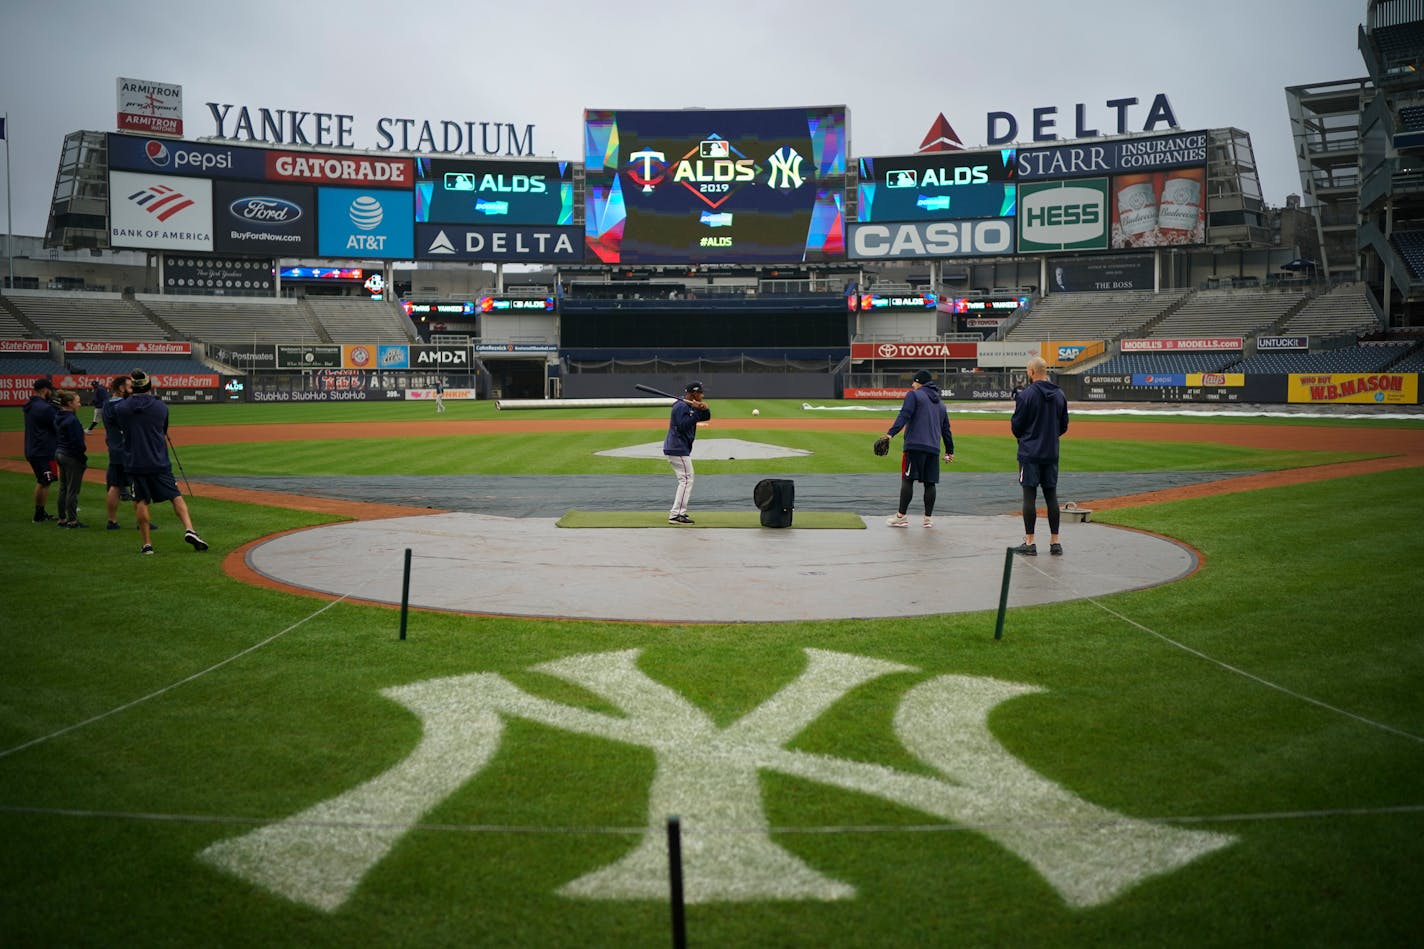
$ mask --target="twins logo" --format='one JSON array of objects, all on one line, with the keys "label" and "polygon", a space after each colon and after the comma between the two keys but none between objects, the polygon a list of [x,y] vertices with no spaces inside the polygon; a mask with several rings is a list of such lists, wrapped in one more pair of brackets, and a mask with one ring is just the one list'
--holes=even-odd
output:
[{"label": "twins logo", "polygon": [[155,184],[129,195],[127,199],[138,205],[161,221],[165,222],[178,213],[194,204],[194,201],[170,186]]},{"label": "twins logo", "polygon": [[1073,908],[1097,907],[1146,879],[1172,871],[1235,841],[1233,836],[1129,817],[1087,802],[1030,769],[997,741],[986,723],[997,705],[1041,689],[980,676],[939,675],[910,686],[900,700],[892,725],[897,740],[926,767],[913,772],[857,759],[790,749],[787,745],[850,691],[884,676],[916,674],[914,667],[854,654],[806,649],[806,666],[798,678],[725,728],[675,691],[638,669],[638,650],[576,655],[532,667],[598,696],[617,712],[599,711],[534,695],[497,673],[476,673],[416,682],[381,692],[420,719],[423,737],[406,758],[365,783],[276,823],[208,846],[198,857],[212,866],[301,904],[330,912],[345,905],[365,877],[427,813],[481,772],[499,752],[507,721],[517,720],[648,749],[655,760],[645,827],[639,844],[623,857],[565,883],[557,891],[564,897],[597,900],[666,899],[669,867],[662,823],[670,814],[682,817],[685,900],[689,903],[851,899],[856,888],[816,869],[775,841],[765,812],[760,775],[768,771],[883,800],[977,832],[1023,859]]}]

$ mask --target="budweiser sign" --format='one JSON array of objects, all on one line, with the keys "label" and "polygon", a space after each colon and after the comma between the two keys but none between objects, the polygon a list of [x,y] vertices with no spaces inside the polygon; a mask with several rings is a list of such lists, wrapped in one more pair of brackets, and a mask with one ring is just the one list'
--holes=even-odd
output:
[{"label": "budweiser sign", "polygon": [[971,360],[977,358],[977,342],[947,342],[887,342],[883,343],[852,343],[851,354],[853,360],[879,359],[884,360]]}]

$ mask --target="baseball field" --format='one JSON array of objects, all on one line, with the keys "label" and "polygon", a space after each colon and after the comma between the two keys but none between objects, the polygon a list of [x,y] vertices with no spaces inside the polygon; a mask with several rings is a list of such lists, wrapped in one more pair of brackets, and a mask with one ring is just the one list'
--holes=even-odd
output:
[{"label": "baseball field", "polygon": [[[0,945],[395,945],[661,946],[670,943],[666,820],[679,817],[689,945],[1403,945],[1424,930],[1424,625],[1424,421],[1075,415],[1063,448],[1061,497],[1093,505],[1093,521],[1163,535],[1193,550],[1199,567],[1182,580],[1133,592],[1008,611],[1008,635],[995,641],[993,612],[806,623],[606,622],[414,611],[402,640],[397,609],[254,582],[242,562],[254,541],[343,519],[412,515],[411,507],[233,487],[233,478],[659,475],[648,511],[664,510],[672,479],[663,461],[595,454],[662,438],[665,408],[498,412],[489,403],[455,403],[438,419],[429,404],[174,406],[172,435],[196,523],[212,549],[191,553],[170,511],[157,510],[156,556],[141,556],[129,511],[119,531],[103,530],[102,483],[85,483],[79,531],[33,523],[17,410],[0,419],[0,490],[11,527],[0,536],[5,656],[0,666]],[[713,433],[813,452],[793,459],[699,461],[698,475],[884,474],[887,486],[860,511],[875,526],[895,494],[894,461],[870,453],[887,414],[810,411],[799,402],[714,402]],[[950,511],[957,477],[1002,473],[1004,514],[1019,506],[1007,416],[951,410],[958,454],[939,491]],[[1073,493],[1074,473],[1198,472],[1211,476],[1178,488],[1095,498]],[[719,584],[690,558],[670,587]],[[953,529],[940,532],[945,584],[955,584]],[[598,558],[597,530],[578,530],[578,557]],[[101,435],[90,449],[91,477],[104,467]]]}]

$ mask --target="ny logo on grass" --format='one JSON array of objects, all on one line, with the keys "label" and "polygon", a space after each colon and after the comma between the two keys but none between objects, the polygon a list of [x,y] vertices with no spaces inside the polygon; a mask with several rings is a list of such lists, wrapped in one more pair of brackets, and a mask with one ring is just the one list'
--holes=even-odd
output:
[{"label": "ny logo on grass", "polygon": [[347,902],[363,878],[424,815],[481,770],[498,751],[506,719],[518,719],[651,749],[657,765],[649,793],[648,827],[638,845],[621,859],[562,886],[565,897],[611,900],[666,899],[668,874],[664,821],[669,814],[683,818],[684,898],[689,902],[846,899],[856,895],[853,886],[824,875],[773,841],[760,797],[759,772],[775,772],[881,798],[985,835],[1033,866],[1070,907],[1093,907],[1147,878],[1171,871],[1234,841],[1231,836],[1129,818],[1086,802],[1023,765],[996,741],[987,728],[987,715],[1002,701],[1039,691],[1036,687],[974,676],[942,675],[910,688],[897,707],[893,728],[906,749],[938,773],[933,777],[860,761],[787,749],[786,744],[848,691],[887,674],[918,671],[910,667],[862,656],[807,649],[807,666],[799,677],[735,723],[720,729],[704,712],[636,668],[637,650],[573,656],[533,668],[595,692],[623,712],[619,717],[533,696],[495,673],[427,680],[382,691],[422,719],[424,737],[405,760],[359,787],[276,823],[204,849],[202,860],[291,900],[331,912]]}]

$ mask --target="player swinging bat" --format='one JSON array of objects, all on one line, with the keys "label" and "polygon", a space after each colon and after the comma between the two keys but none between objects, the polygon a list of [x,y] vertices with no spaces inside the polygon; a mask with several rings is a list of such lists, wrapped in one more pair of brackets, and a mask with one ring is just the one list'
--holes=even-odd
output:
[{"label": "player swinging bat", "polygon": [[669,523],[676,525],[688,525],[694,523],[687,510],[692,491],[694,476],[691,454],[699,422],[710,421],[711,413],[703,398],[703,385],[695,381],[686,384],[684,397],[677,397],[651,386],[635,384],[637,390],[674,400],[663,450],[677,478],[677,487],[669,515]]}]

